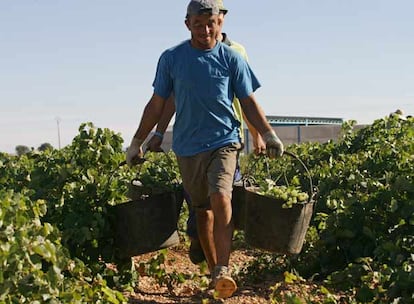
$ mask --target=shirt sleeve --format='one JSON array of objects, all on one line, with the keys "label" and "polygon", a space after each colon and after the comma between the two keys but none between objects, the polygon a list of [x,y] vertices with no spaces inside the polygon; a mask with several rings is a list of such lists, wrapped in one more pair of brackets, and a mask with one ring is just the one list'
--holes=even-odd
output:
[{"label": "shirt sleeve", "polygon": [[172,84],[173,84],[170,71],[171,65],[170,54],[166,50],[160,57],[157,66],[155,78],[153,82],[154,93],[164,98],[168,98],[172,92]]},{"label": "shirt sleeve", "polygon": [[235,94],[238,99],[244,98],[250,95],[258,89],[261,85],[259,81],[255,75],[247,61],[240,56],[234,56],[234,64],[231,66],[234,68],[232,80],[232,85],[234,89]]}]

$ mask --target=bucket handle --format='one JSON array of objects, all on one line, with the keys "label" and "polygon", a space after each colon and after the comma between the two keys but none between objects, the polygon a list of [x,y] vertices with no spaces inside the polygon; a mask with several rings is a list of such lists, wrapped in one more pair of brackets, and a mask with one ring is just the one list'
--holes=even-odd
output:
[{"label": "bucket handle", "polygon": [[[138,156],[135,160],[134,166],[135,165],[139,165],[139,168],[137,174],[138,175],[142,167],[142,165],[145,161],[149,161],[145,157],[146,153],[151,150],[148,150],[148,149],[144,151],[144,153],[143,157],[138,158]],[[119,163],[115,169],[111,172],[109,177],[108,180],[108,185],[110,184],[117,170],[127,164],[126,160],[124,160]],[[168,153],[163,150],[159,151],[151,151],[154,152],[163,152],[170,162],[171,163],[173,162],[171,158],[168,154]],[[170,181],[172,185],[173,181],[170,175],[167,170],[164,167],[163,169],[167,174]],[[134,181],[138,181],[138,179],[134,179],[130,181],[132,185]],[[109,187],[106,187],[107,191],[109,191]]]},{"label": "bucket handle", "polygon": [[[282,156],[286,155],[290,157],[291,157],[299,162],[305,171],[309,181],[310,191],[310,200],[314,199],[316,194],[311,175],[309,170],[304,162],[295,154],[291,152],[285,150]],[[255,181],[251,173],[256,165],[259,158],[257,158],[253,163],[253,165],[248,168],[246,176],[243,180],[243,185],[245,185],[252,182],[254,183]],[[265,157],[265,161],[266,171],[268,175],[269,176],[270,176],[270,172],[268,158],[265,154],[261,154],[261,156]]]},{"label": "bucket handle", "polygon": [[283,155],[285,155],[285,154],[293,158],[299,162],[301,164],[305,171],[308,177],[310,188],[311,195],[310,196],[311,199],[315,196],[314,189],[312,178],[309,170],[305,164],[297,155],[293,153],[288,151],[284,151]]},{"label": "bucket handle", "polygon": [[[151,161],[144,157],[147,153],[148,152],[159,153],[163,153],[170,163],[172,164],[173,162],[172,158],[168,155],[168,153],[161,148],[159,151],[152,151],[148,149],[145,150],[142,158],[140,158],[138,163],[139,167],[136,175],[138,176],[139,175],[142,168],[142,165],[147,161]],[[163,167],[162,168],[168,177],[171,184],[173,184],[173,179],[167,169]],[[135,181],[140,181],[138,180],[140,179],[136,178],[131,181],[132,184]]]}]

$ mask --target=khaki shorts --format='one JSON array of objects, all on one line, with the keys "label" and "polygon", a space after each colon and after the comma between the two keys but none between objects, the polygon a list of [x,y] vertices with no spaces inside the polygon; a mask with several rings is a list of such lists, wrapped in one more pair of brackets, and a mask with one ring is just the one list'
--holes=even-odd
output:
[{"label": "khaki shorts", "polygon": [[228,195],[231,199],[233,185],[233,181],[239,152],[242,147],[240,143],[234,143],[215,150],[203,152],[193,156],[185,157],[176,156],[181,174],[184,188],[190,195],[192,206],[196,208],[208,208],[210,203],[209,198],[211,193],[222,193]]}]

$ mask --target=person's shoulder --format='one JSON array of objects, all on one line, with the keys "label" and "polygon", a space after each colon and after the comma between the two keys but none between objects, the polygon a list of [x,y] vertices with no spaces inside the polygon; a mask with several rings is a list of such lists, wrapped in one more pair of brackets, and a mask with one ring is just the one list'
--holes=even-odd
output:
[{"label": "person's shoulder", "polygon": [[245,47],[240,43],[236,41],[232,40],[231,41],[230,47],[232,47],[233,49],[240,50],[244,50],[242,51],[246,52]]},{"label": "person's shoulder", "polygon": [[232,55],[237,54],[237,53],[231,46],[226,44],[227,43],[222,42],[218,42],[219,48],[221,48],[224,52],[229,54]]},{"label": "person's shoulder", "polygon": [[247,53],[245,47],[241,44],[235,41],[231,40],[231,42],[230,47],[238,53],[242,55],[242,57],[246,59],[247,61]]},{"label": "person's shoulder", "polygon": [[167,58],[173,58],[183,52],[183,48],[184,49],[189,46],[188,41],[189,40],[185,40],[169,48],[164,50],[161,54],[161,57],[166,59]]},{"label": "person's shoulder", "polygon": [[188,45],[188,40],[186,40],[176,45],[164,50],[161,54],[159,58],[159,62],[167,63],[171,64],[178,60],[180,60],[180,58],[186,54],[185,49]]},{"label": "person's shoulder", "polygon": [[164,50],[163,54],[172,54],[178,52],[179,52],[184,49],[188,47],[189,43],[188,44],[189,40],[187,40],[180,42],[180,43],[165,50]]},{"label": "person's shoulder", "polygon": [[242,59],[244,60],[246,59],[243,53],[238,50],[231,45],[230,46],[224,43],[220,42],[220,44],[221,48],[222,48],[229,58],[234,58],[232,59],[238,60]]}]

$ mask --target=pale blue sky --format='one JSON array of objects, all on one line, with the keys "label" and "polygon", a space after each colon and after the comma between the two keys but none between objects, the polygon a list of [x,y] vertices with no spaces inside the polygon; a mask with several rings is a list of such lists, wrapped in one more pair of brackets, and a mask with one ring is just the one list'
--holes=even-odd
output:
[{"label": "pale blue sky", "polygon": [[[166,0],[152,1],[128,0],[0,0],[0,151],[12,153],[18,144],[36,148],[46,141],[58,148],[57,117],[60,121],[61,146],[69,144],[82,122],[91,121],[99,127],[106,127],[122,134],[127,147],[138,123],[144,107],[152,93],[152,83],[158,58],[163,50],[188,38],[189,33],[183,24],[187,0]],[[400,108],[407,114],[414,115],[414,0],[262,0],[258,1],[224,0],[229,11],[224,28],[230,38],[243,44],[247,49],[251,65],[263,86],[255,94],[267,115],[292,115],[337,117],[356,120],[360,123],[369,123]]]}]

